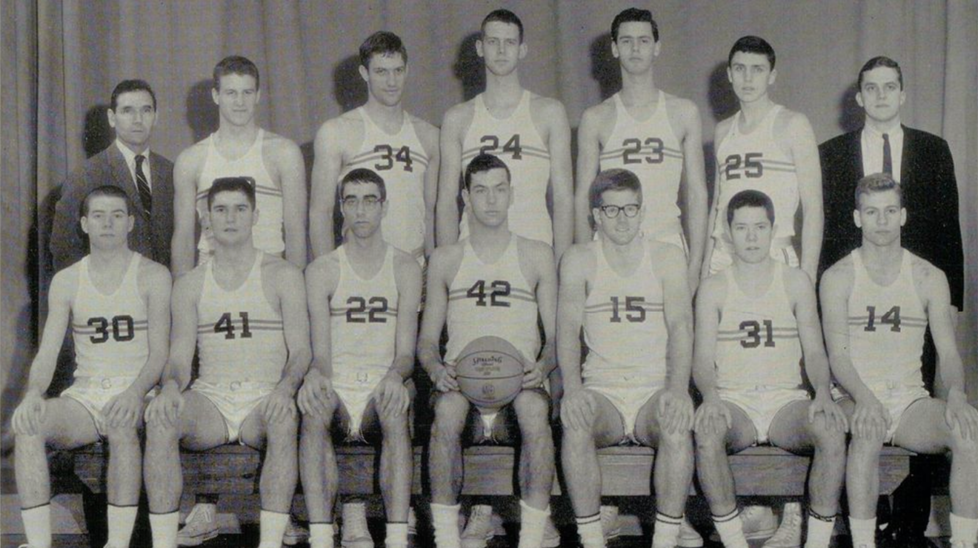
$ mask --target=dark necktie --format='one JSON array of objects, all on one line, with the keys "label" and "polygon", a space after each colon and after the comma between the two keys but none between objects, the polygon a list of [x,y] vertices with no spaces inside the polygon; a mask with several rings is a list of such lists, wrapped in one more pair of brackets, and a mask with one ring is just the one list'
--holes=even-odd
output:
[{"label": "dark necktie", "polygon": [[142,166],[145,159],[144,155],[136,155],[136,166],[135,171],[136,183],[140,199],[145,213],[147,217],[151,217],[152,211],[152,194],[146,177],[143,170]]},{"label": "dark necktie", "polygon": [[892,166],[892,160],[890,144],[888,135],[884,133],[882,136],[883,140],[883,172],[892,175],[893,171]]}]

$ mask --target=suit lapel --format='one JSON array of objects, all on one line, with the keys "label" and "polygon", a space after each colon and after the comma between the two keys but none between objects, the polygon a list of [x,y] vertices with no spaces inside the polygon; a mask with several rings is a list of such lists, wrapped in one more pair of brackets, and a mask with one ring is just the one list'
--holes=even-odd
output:
[{"label": "suit lapel", "polygon": [[912,183],[912,170],[910,166],[914,165],[913,153],[918,148],[914,146],[914,140],[915,136],[913,130],[905,126],[901,125],[903,132],[903,143],[901,151],[901,164],[900,171],[901,179],[900,184],[904,185]]},{"label": "suit lapel", "polygon": [[853,179],[857,181],[865,176],[862,154],[861,137],[863,129],[861,128],[853,133],[849,143],[850,149],[850,157],[853,158],[853,166],[856,177]]}]

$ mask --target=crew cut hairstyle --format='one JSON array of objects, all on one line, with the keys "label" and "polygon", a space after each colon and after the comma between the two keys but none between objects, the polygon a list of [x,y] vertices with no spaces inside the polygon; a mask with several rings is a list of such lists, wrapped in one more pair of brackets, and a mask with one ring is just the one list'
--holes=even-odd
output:
[{"label": "crew cut hairstyle", "polygon": [[480,27],[482,35],[484,35],[486,25],[491,22],[500,22],[517,26],[519,31],[519,41],[522,45],[524,38],[524,29],[522,21],[516,14],[509,10],[505,9],[498,9],[489,13],[483,20]]},{"label": "crew cut hairstyle", "polygon": [[250,177],[239,176],[237,177],[224,177],[215,179],[207,193],[207,205],[209,211],[217,194],[224,192],[241,192],[246,196],[254,211],[256,207],[256,199],[255,180]]},{"label": "crew cut hairstyle", "polygon": [[589,199],[590,209],[600,208],[603,204],[603,193],[610,191],[630,190],[636,193],[640,206],[643,200],[641,183],[637,176],[630,170],[619,168],[615,168],[599,172],[591,184],[589,190]]},{"label": "crew cut hairstyle", "polygon": [[735,212],[739,209],[747,207],[764,207],[767,217],[773,226],[775,219],[775,212],[773,203],[770,197],[766,194],[757,190],[743,190],[734,195],[730,200],[727,206],[726,214],[727,220],[727,226],[731,225]]},{"label": "crew cut hairstyle", "polygon": [[244,76],[251,76],[255,79],[256,89],[260,89],[260,79],[258,67],[252,61],[245,57],[237,55],[232,55],[224,58],[215,66],[213,73],[213,88],[219,91],[221,77],[232,74]]},{"label": "crew cut hairstyle", "polygon": [[343,194],[345,189],[348,184],[373,183],[377,186],[380,193],[380,201],[386,200],[386,187],[384,179],[374,171],[366,168],[357,168],[346,174],[342,179],[338,188],[338,197],[341,202],[343,199]]},{"label": "crew cut hairstyle", "polygon": [[126,211],[127,215],[132,215],[133,208],[131,199],[128,195],[122,188],[112,185],[103,185],[93,189],[87,193],[81,204],[80,213],[80,217],[87,217],[89,209],[89,203],[94,198],[102,196],[120,198],[125,202]]},{"label": "crew cut hairstyle", "polygon": [[511,182],[511,172],[505,162],[496,156],[490,154],[480,153],[470,162],[466,168],[464,176],[464,187],[466,190],[470,189],[472,177],[476,174],[489,171],[493,169],[501,169],[505,170],[507,181]]},{"label": "crew cut hairstyle", "polygon": [[359,59],[360,65],[369,70],[369,62],[374,55],[380,55],[385,57],[389,57],[399,53],[406,65],[408,61],[408,55],[405,47],[400,37],[392,32],[386,31],[377,31],[368,37],[361,45],[359,49]]},{"label": "crew cut hairstyle", "polygon": [[740,38],[735,42],[730,51],[728,58],[728,66],[730,68],[734,55],[739,52],[758,54],[765,55],[768,59],[771,71],[775,68],[776,60],[776,55],[772,46],[764,39],[757,36],[749,35]]},{"label": "crew cut hairstyle", "polygon": [[901,207],[904,206],[902,187],[889,173],[876,173],[865,176],[858,181],[855,189],[854,196],[855,210],[859,209],[861,196],[892,190],[896,192],[899,198]]},{"label": "crew cut hairstyle", "polygon": [[139,79],[130,79],[119,82],[112,91],[110,102],[110,109],[114,112],[118,105],[118,97],[125,93],[141,91],[147,92],[151,96],[154,112],[157,108],[157,102],[155,94],[151,87],[146,81]]},{"label": "crew cut hairstyle", "polygon": [[903,90],[903,78],[902,71],[899,64],[891,58],[884,56],[877,56],[867,61],[860,70],[858,77],[858,87],[861,91],[861,86],[863,81],[863,77],[865,73],[874,69],[882,67],[891,68],[896,71],[901,90]]},{"label": "crew cut hairstyle", "polygon": [[612,23],[611,32],[612,41],[617,42],[619,27],[623,24],[629,22],[645,22],[650,23],[652,30],[653,37],[655,42],[659,42],[659,32],[657,24],[652,15],[651,11],[646,9],[641,9],[632,7],[624,10],[616,15]]}]

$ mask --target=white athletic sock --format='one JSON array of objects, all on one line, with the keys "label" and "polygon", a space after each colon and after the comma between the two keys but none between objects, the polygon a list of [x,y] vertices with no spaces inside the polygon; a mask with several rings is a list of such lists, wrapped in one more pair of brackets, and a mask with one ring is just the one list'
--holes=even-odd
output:
[{"label": "white athletic sock", "polygon": [[134,505],[130,506],[118,506],[109,504],[107,513],[108,521],[108,546],[115,548],[128,548],[129,546],[136,518],[138,506]]},{"label": "white athletic sock", "polygon": [[805,548],[828,548],[831,540],[831,536],[835,525],[835,517],[827,518],[817,514],[809,510],[809,515],[807,521],[807,537],[805,543]]},{"label": "white athletic sock", "polygon": [[388,522],[386,525],[386,532],[385,545],[389,548],[407,548],[408,526],[407,522]]},{"label": "white athletic sock", "polygon": [[518,548],[538,548],[542,545],[544,532],[547,518],[551,515],[549,506],[542,510],[531,507],[526,502],[521,499],[520,504],[521,511],[519,539]]},{"label": "white athletic sock", "polygon": [[283,513],[261,510],[260,515],[260,541],[259,548],[281,548],[282,542],[290,517],[289,513]]},{"label": "white athletic sock", "polygon": [[605,548],[605,542],[602,529],[600,512],[591,516],[575,518],[578,532],[582,544],[584,548]]},{"label": "white athletic sock", "polygon": [[860,519],[849,516],[849,524],[853,548],[875,548],[876,521],[876,517],[868,519]]},{"label": "white athletic sock", "polygon": [[739,510],[736,509],[732,512],[723,516],[712,516],[715,527],[725,548],[750,548],[744,536],[742,522],[739,517]]},{"label": "white athletic sock", "polygon": [[676,546],[683,517],[675,517],[664,514],[656,511],[652,544],[653,548],[661,547],[672,548]]},{"label": "white athletic sock", "polygon": [[430,506],[436,544],[437,548],[460,548],[461,543],[458,519],[460,508],[460,504],[452,505],[447,505],[431,503]]},{"label": "white athletic sock", "polygon": [[50,503],[45,504],[21,511],[27,541],[30,546],[38,548],[51,548],[53,542],[52,538],[50,512]]},{"label": "white athletic sock", "polygon": [[334,530],[333,523],[315,522],[317,523],[310,523],[310,536],[309,540],[310,548],[334,548]]},{"label": "white athletic sock", "polygon": [[177,537],[179,526],[179,510],[174,512],[163,514],[150,513],[149,517],[151,528],[153,548],[176,548],[177,544]]},{"label": "white athletic sock", "polygon": [[967,518],[956,515],[952,512],[950,515],[951,537],[950,541],[952,545],[956,542],[965,542],[966,546],[974,545],[978,540],[978,519]]}]

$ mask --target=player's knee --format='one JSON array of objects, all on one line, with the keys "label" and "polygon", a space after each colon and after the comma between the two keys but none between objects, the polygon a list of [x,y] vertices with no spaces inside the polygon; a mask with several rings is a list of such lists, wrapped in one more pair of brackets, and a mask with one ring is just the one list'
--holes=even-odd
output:
[{"label": "player's knee", "polygon": [[383,436],[398,439],[408,436],[408,417],[407,413],[391,414],[381,414],[379,422]]},{"label": "player's knee", "polygon": [[169,425],[159,422],[155,422],[146,425],[145,432],[147,444],[147,448],[158,445],[174,444],[178,442],[179,436],[179,431],[177,425]]},{"label": "player's knee", "polygon": [[852,457],[865,459],[868,458],[876,458],[882,450],[883,440],[877,435],[859,435],[853,434],[852,438],[849,444],[848,452]]},{"label": "player's knee", "polygon": [[661,448],[666,448],[674,450],[692,449],[692,436],[690,430],[681,430],[671,431],[667,429],[662,429],[658,434],[658,443]]},{"label": "player's knee", "polygon": [[512,403],[514,410],[521,421],[529,418],[533,419],[538,418],[541,422],[545,424],[549,415],[549,403],[543,395],[536,391],[521,391]]},{"label": "player's knee", "polygon": [[320,439],[327,435],[330,431],[332,421],[324,420],[321,416],[312,414],[305,414],[301,417],[299,430],[302,438],[311,438]]},{"label": "player's knee", "polygon": [[816,421],[813,423],[809,423],[808,429],[816,447],[821,450],[841,453],[845,447],[845,433],[836,429],[828,427],[823,421]]},{"label": "player's knee", "polygon": [[296,416],[292,415],[273,421],[269,422],[266,426],[266,430],[269,443],[275,443],[279,444],[286,443],[294,443],[297,441],[298,427],[298,420]]},{"label": "player's knee", "polygon": [[15,448],[22,450],[39,446],[43,449],[46,442],[46,437],[42,430],[41,432],[35,435],[19,433],[15,434]]},{"label": "player's knee", "polygon": [[133,446],[138,445],[139,440],[137,431],[135,427],[117,427],[107,426],[105,432],[105,437],[111,447]]},{"label": "player's knee", "polygon": [[446,426],[457,423],[460,429],[464,422],[470,405],[467,399],[459,392],[447,392],[438,396],[434,408],[434,420],[436,424],[441,424]]},{"label": "player's knee", "polygon": [[697,451],[708,451],[725,450],[725,440],[727,432],[726,425],[716,429],[709,427],[698,429],[694,432],[694,438],[695,446]]}]

